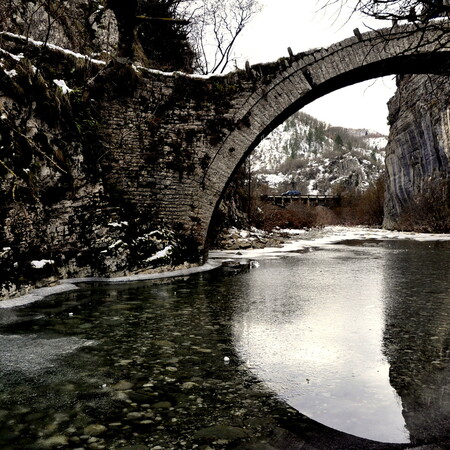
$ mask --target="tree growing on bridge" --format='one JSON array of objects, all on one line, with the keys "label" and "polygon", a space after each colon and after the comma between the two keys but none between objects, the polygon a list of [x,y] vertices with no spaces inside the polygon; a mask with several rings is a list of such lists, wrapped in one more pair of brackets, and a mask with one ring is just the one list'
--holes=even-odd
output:
[{"label": "tree growing on bridge", "polygon": [[232,60],[232,52],[237,39],[245,27],[260,10],[259,0],[189,0],[185,5],[185,16],[189,16],[191,26],[189,36],[195,52],[195,68],[203,74],[214,73],[223,73]]},{"label": "tree growing on bridge", "polygon": [[166,70],[181,70],[191,73],[193,64],[193,51],[187,40],[187,28],[190,23],[178,14],[179,7],[183,0],[130,0],[126,2],[122,0],[107,0],[107,6],[113,11],[116,18],[119,33],[118,52],[119,57],[131,60],[139,59],[148,66]]},{"label": "tree growing on bridge", "polygon": [[232,52],[237,39],[246,25],[259,10],[258,0],[131,0],[127,2],[120,0],[108,0],[107,5],[113,10],[117,20],[119,32],[119,56],[132,59],[138,56],[151,66],[167,70],[197,71],[203,74],[212,73],[223,73],[232,60]]},{"label": "tree growing on bridge", "polygon": [[[99,53],[117,54],[121,58],[140,62],[147,66],[167,71],[178,70],[186,72],[221,73],[228,68],[233,59],[233,50],[236,42],[244,28],[259,10],[258,0],[79,0],[71,2],[64,0],[0,0],[0,31],[9,31],[42,41],[59,45],[84,54]],[[100,33],[106,42],[98,40]]]}]

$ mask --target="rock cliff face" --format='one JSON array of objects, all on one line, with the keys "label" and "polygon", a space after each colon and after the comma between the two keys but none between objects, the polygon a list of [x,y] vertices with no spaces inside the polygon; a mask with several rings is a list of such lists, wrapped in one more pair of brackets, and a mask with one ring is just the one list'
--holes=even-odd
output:
[{"label": "rock cliff face", "polygon": [[[108,168],[106,164],[108,149],[101,136],[103,107],[91,95],[100,89],[94,80],[103,66],[69,52],[55,51],[48,55],[39,45],[29,45],[22,39],[7,34],[0,36],[0,299],[26,292],[29,288],[49,283],[61,278],[120,274],[167,265],[174,265],[197,258],[197,253],[191,249],[181,235],[172,229],[153,223],[153,217],[140,215],[107,181]],[[117,82],[117,70],[108,78]],[[108,80],[103,70],[102,86]]]},{"label": "rock cliff face", "polygon": [[[384,226],[388,228],[403,227],[414,228],[429,232],[434,224],[440,232],[448,230],[449,187],[450,169],[449,165],[450,147],[450,84],[447,77],[419,75],[410,75],[398,78],[398,89],[395,95],[389,102],[389,119],[391,126],[388,144],[386,148],[386,193]],[[430,217],[434,215],[440,216],[435,218]]]},{"label": "rock cliff face", "polygon": [[117,22],[111,9],[107,8],[107,0],[85,0],[59,1],[53,2],[5,0],[0,0],[0,31],[9,31],[36,40],[45,42],[67,48],[79,53],[91,55],[107,55],[115,53],[118,43],[118,31]]}]

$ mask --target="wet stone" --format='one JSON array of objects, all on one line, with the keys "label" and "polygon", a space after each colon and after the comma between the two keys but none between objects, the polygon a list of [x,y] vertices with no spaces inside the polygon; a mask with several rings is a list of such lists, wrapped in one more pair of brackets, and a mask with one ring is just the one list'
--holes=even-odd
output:
[{"label": "wet stone", "polygon": [[111,387],[116,390],[128,390],[132,388],[133,386],[133,384],[127,381],[123,380],[119,381],[119,382],[112,386]]},{"label": "wet stone", "polygon": [[127,393],[129,399],[133,402],[140,404],[150,403],[154,401],[155,397],[155,395],[144,394],[139,392],[138,392],[131,391]]},{"label": "wet stone", "polygon": [[18,415],[27,414],[31,412],[31,410],[32,409],[21,406],[17,406],[17,407],[13,409],[13,412]]},{"label": "wet stone", "polygon": [[153,407],[156,409],[168,409],[172,407],[172,404],[170,402],[166,401],[162,401],[154,404]]},{"label": "wet stone", "polygon": [[247,431],[241,428],[224,425],[216,425],[211,427],[202,429],[198,431],[194,434],[194,439],[199,441],[208,442],[213,442],[217,440],[221,440],[231,442],[239,439],[243,439],[249,437],[249,435]]},{"label": "wet stone", "polygon": [[60,435],[56,435],[50,437],[46,439],[41,439],[38,443],[38,447],[46,449],[51,448],[55,448],[68,445],[68,439],[66,436]]},{"label": "wet stone", "polygon": [[97,436],[105,432],[107,429],[106,427],[100,424],[91,424],[84,428],[84,434],[88,436]]},{"label": "wet stone", "polygon": [[184,390],[189,390],[194,388],[198,386],[198,384],[193,382],[186,382],[182,384],[181,387]]},{"label": "wet stone", "polygon": [[158,340],[154,343],[162,347],[170,347],[174,346],[174,343],[170,341],[164,340]]},{"label": "wet stone", "polygon": [[34,422],[44,418],[45,417],[47,417],[47,414],[43,412],[35,412],[37,413],[32,413],[26,416],[24,419],[27,422]]},{"label": "wet stone", "polygon": [[122,360],[118,362],[118,365],[121,365],[126,366],[132,363],[134,361],[130,360]]},{"label": "wet stone", "polygon": [[138,423],[142,425],[147,425],[152,424],[155,422],[149,419],[145,419],[147,420],[143,420]]},{"label": "wet stone", "polygon": [[131,412],[127,414],[126,418],[129,420],[136,420],[141,419],[144,415],[144,413],[140,412]]}]

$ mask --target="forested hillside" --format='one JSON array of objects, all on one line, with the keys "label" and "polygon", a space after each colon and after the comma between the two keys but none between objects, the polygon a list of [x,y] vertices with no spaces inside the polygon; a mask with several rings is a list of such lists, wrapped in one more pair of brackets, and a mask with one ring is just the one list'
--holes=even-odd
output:
[{"label": "forested hillside", "polygon": [[259,184],[266,184],[274,192],[290,189],[297,189],[306,194],[330,193],[354,188],[365,190],[384,172],[384,148],[388,139],[379,133],[368,130],[347,129],[329,125],[302,112],[300,112],[290,117],[287,121],[271,133],[257,148],[251,157],[251,169]]},{"label": "forested hillside", "polygon": [[[220,208],[215,218],[216,230],[221,240],[221,231],[229,226],[246,227],[250,225],[269,230],[275,227],[307,227],[331,224],[352,224],[381,225],[383,219],[385,154],[384,149],[387,143],[387,137],[375,131],[360,129],[347,129],[330,125],[302,112],[298,112],[292,116],[261,142],[238,173],[225,194]],[[290,204],[284,209],[273,205],[265,199],[267,195],[277,195],[292,189],[299,190],[303,194],[324,194],[341,196],[340,206],[334,209],[309,207],[296,202]]]}]

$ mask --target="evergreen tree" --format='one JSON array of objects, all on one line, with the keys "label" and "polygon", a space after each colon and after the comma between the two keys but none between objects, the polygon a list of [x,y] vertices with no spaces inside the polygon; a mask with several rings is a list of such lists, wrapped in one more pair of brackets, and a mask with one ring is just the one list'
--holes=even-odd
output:
[{"label": "evergreen tree", "polygon": [[342,151],[344,143],[342,138],[340,134],[337,134],[334,138],[334,149],[338,151]]},{"label": "evergreen tree", "polygon": [[164,70],[182,70],[188,72],[192,72],[194,54],[187,40],[187,21],[176,18],[176,8],[179,4],[179,0],[130,0],[126,2],[122,0],[108,0],[108,6],[113,10],[118,24],[119,36],[119,56],[132,60],[136,57],[144,61],[147,65]]}]

